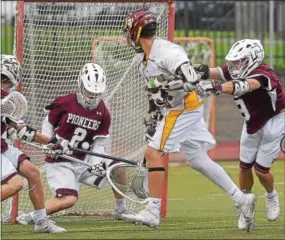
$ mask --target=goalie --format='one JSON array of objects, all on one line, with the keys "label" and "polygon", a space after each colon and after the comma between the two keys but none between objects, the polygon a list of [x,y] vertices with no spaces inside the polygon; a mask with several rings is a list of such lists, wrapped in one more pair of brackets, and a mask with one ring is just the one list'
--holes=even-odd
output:
[{"label": "goalie", "polygon": [[[244,119],[244,123],[240,143],[240,167],[239,176],[240,188],[247,192],[251,192],[253,185],[253,177],[252,168],[254,167],[257,176],[260,182],[265,189],[267,219],[274,222],[278,217],[280,213],[278,194],[274,185],[274,177],[270,169],[273,162],[280,150],[280,142],[285,132],[285,94],[280,79],[270,67],[262,62],[264,58],[264,50],[260,40],[244,39],[233,44],[225,58],[227,63],[218,68],[210,68],[205,65],[197,65],[196,70],[214,80],[213,81],[205,79],[197,84],[197,92],[202,96],[208,96],[213,93],[217,95],[218,93],[231,94]],[[246,228],[244,217],[241,213],[238,224],[239,229],[243,230]]]},{"label": "goalie", "polygon": [[[29,187],[29,195],[34,207],[34,213],[35,225],[34,232],[57,233],[65,232],[66,230],[56,225],[49,220],[46,213],[45,204],[43,185],[41,181],[39,169],[29,161],[30,159],[28,156],[18,149],[7,143],[6,139],[4,137],[5,133],[12,141],[18,138],[15,129],[9,126],[12,126],[18,129],[22,132],[26,129],[31,129],[28,125],[17,124],[26,111],[27,103],[25,98],[22,94],[12,91],[16,88],[21,88],[22,84],[22,72],[20,64],[14,56],[1,54],[1,136],[1,164],[1,201],[2,201],[12,196],[21,190],[23,186],[22,180],[19,174],[27,179]],[[51,139],[38,133],[36,138],[49,142]]]},{"label": "goalie", "polygon": [[[58,97],[46,108],[49,112],[44,120],[42,128],[42,132],[50,137],[63,138],[69,141],[70,146],[93,151],[97,153],[104,153],[107,139],[109,135],[109,129],[111,121],[110,113],[102,99],[102,95],[106,89],[106,78],[105,73],[99,65],[92,63],[86,63],[80,71],[78,78],[78,92],[67,95]],[[93,169],[98,172],[97,176],[87,171],[86,166],[80,163],[69,161],[59,156],[55,159],[52,155],[46,158],[47,166],[47,178],[48,184],[54,196],[46,202],[47,213],[52,214],[71,207],[75,205],[78,199],[79,191],[79,183],[84,184],[94,188],[99,189],[107,182],[104,172],[106,165],[110,166],[116,163],[116,161],[105,160],[79,152],[71,151],[68,153],[74,158],[78,159],[96,166],[96,163],[102,163],[101,173],[99,169]],[[122,196],[114,191],[114,195],[116,200],[116,205],[114,215],[114,219],[121,220],[122,213],[128,213],[125,200]],[[29,224],[33,222],[32,214],[25,214],[18,217],[18,221],[23,224]],[[124,184],[124,171],[120,169],[117,173],[118,179],[121,179],[121,184]]]}]

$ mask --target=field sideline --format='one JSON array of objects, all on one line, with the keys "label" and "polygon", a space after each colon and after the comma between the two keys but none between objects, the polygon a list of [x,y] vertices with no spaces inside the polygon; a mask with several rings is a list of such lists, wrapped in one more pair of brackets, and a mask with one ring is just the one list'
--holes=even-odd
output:
[{"label": "field sideline", "polygon": [[[159,229],[151,229],[145,226],[138,226],[128,223],[115,221],[111,219],[101,219],[73,217],[54,218],[60,225],[68,229],[68,233],[59,235],[43,234],[36,234],[31,231],[33,226],[7,225],[2,225],[2,239],[110,239],[203,239],[207,238],[214,239],[284,239],[284,183],[285,179],[284,174],[285,161],[278,161],[274,163],[272,170],[275,175],[276,187],[279,193],[281,209],[281,215],[277,221],[272,223],[267,221],[266,217],[264,191],[256,178],[254,190],[258,197],[255,228],[252,232],[248,233],[239,231],[236,226],[237,218],[235,214],[235,209],[230,198],[217,187],[199,173],[185,166],[171,166],[169,170],[169,191],[168,214],[167,218],[163,219]],[[237,181],[238,166],[238,162],[220,162],[234,181]]]}]

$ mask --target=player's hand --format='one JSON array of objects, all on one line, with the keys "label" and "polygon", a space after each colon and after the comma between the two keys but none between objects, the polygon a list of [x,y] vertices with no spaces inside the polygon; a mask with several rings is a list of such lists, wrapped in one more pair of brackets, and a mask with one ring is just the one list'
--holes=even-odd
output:
[{"label": "player's hand", "polygon": [[199,74],[201,79],[204,79],[205,80],[209,78],[209,74],[210,74],[209,66],[204,64],[193,64],[194,70],[196,71],[197,75]]},{"label": "player's hand", "polygon": [[196,90],[196,86],[198,85],[190,83],[189,82],[185,82],[183,85],[183,88],[185,92],[191,92],[195,90]]},{"label": "player's hand", "polygon": [[214,82],[210,80],[203,80],[205,81],[200,81],[196,86],[196,90],[197,94],[203,97],[208,97],[212,94],[219,95],[221,93],[222,89],[221,84],[217,83],[219,82]]},{"label": "player's hand", "polygon": [[158,122],[162,120],[163,116],[160,112],[160,111],[157,110],[150,113],[148,120],[144,119],[144,123],[147,128],[146,127],[145,135],[146,141],[151,140],[154,134],[155,134],[157,123]]},{"label": "player's hand", "polygon": [[46,145],[43,145],[43,147],[42,152],[47,156],[53,158],[58,158],[56,157],[60,154],[57,152],[56,152]]},{"label": "player's hand", "polygon": [[7,130],[7,138],[11,140],[11,141],[15,141],[15,140],[19,139],[17,134],[17,130],[11,127],[10,126]]},{"label": "player's hand", "polygon": [[50,142],[51,143],[47,144],[47,147],[51,149],[59,154],[63,154],[70,155],[74,152],[71,149],[72,147],[69,141],[63,138],[59,138],[53,137]]},{"label": "player's hand", "polygon": [[88,168],[88,171],[93,174],[99,177],[102,177],[106,176],[106,172],[107,166],[106,162],[104,160],[99,163],[93,165],[92,167]]}]

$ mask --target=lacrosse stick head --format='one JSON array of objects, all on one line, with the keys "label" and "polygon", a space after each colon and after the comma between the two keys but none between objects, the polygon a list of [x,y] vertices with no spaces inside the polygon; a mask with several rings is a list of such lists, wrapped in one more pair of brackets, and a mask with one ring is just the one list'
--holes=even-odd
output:
[{"label": "lacrosse stick head", "polygon": [[13,91],[13,92],[3,99],[2,98],[1,109],[1,115],[7,117],[16,122],[18,122],[24,116],[27,111],[27,108],[28,106],[26,98],[20,93],[16,91]]},{"label": "lacrosse stick head", "polygon": [[139,198],[144,199],[148,198],[148,180],[147,169],[142,167],[141,168],[137,168],[136,172],[133,176],[131,183],[132,190],[134,191],[135,195]]},{"label": "lacrosse stick head", "polygon": [[282,152],[285,153],[285,133],[282,139],[281,138],[280,147]]}]

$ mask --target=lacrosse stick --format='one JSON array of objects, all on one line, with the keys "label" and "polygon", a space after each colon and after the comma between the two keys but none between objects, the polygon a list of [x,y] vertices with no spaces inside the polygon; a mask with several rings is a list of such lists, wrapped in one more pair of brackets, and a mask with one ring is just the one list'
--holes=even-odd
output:
[{"label": "lacrosse stick", "polygon": [[282,152],[285,153],[285,133],[282,139],[281,138],[280,147]]},{"label": "lacrosse stick", "polygon": [[[108,181],[111,186],[116,192],[130,201],[141,204],[146,204],[148,196],[147,183],[147,169],[143,166],[141,162],[137,163],[129,160],[121,159],[126,161],[125,162],[121,161],[120,162],[106,167],[106,177]],[[94,164],[88,163],[70,156],[63,154],[59,154],[57,155],[65,159],[85,165],[90,173],[98,176],[92,169],[100,168],[99,164]],[[119,161],[120,158],[117,158],[102,154],[96,153],[97,154],[84,150],[75,148],[76,150],[84,152],[88,154]],[[26,144],[31,146],[42,150],[46,150],[46,148],[40,145],[34,143],[28,142],[23,142]]]},{"label": "lacrosse stick", "polygon": [[27,106],[28,106],[26,98],[20,93],[16,91],[14,91],[11,93],[1,101],[1,115],[10,119],[17,122],[18,121],[24,116],[27,111]]}]

